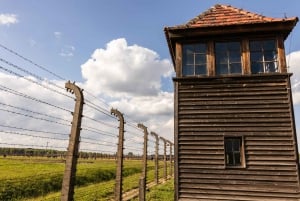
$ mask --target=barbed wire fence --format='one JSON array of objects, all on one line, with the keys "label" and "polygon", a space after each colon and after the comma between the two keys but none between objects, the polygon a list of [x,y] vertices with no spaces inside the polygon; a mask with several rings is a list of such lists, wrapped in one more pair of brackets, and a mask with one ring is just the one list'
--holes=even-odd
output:
[{"label": "barbed wire fence", "polygon": [[[146,188],[152,183],[159,183],[172,175],[172,143],[156,134],[157,138],[149,131],[143,130],[139,123],[116,109],[122,116],[125,128],[121,128],[120,117],[116,115],[111,106],[90,92],[81,89],[74,83],[69,83],[82,91],[82,114],[78,113],[74,107],[79,98],[66,91],[66,79],[3,45],[1,45],[0,63],[1,79],[8,80],[13,76],[18,82],[11,84],[0,84],[0,110],[2,114],[0,126],[0,151],[7,169],[12,168],[12,174],[0,177],[0,200],[8,200],[35,197],[45,200],[78,200],[101,199],[101,197],[110,197],[116,200],[125,200],[137,195],[136,191],[132,190],[141,187],[141,180],[144,186],[139,191],[140,200],[145,199]],[[74,118],[78,114],[80,123],[77,129],[79,129],[76,151],[70,155],[70,146],[72,146],[70,131],[75,125]],[[27,175],[15,169],[24,170],[26,162],[36,167]],[[65,176],[70,173],[70,182],[65,183]],[[48,81],[40,74],[47,74],[51,77]],[[31,88],[38,89],[40,94],[34,94]],[[68,163],[69,155],[73,159]],[[63,192],[67,188],[68,194]],[[168,144],[171,149],[166,149]]]}]

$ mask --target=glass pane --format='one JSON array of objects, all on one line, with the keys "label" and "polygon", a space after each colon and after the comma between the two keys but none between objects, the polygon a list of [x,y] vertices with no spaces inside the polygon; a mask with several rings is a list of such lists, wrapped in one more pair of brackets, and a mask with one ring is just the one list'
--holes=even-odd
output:
[{"label": "glass pane", "polygon": [[182,74],[185,75],[194,75],[194,66],[192,65],[187,65],[183,66],[182,72],[183,70]]},{"label": "glass pane", "polygon": [[230,152],[232,152],[232,141],[228,139],[225,139],[225,151],[229,153]]},{"label": "glass pane", "polygon": [[250,51],[261,51],[262,47],[261,49],[261,41],[250,41]]},{"label": "glass pane", "polygon": [[216,52],[223,52],[227,50],[227,46],[226,43],[215,43],[215,46]]},{"label": "glass pane", "polygon": [[273,61],[277,59],[277,57],[276,52],[272,51],[268,51],[264,53],[264,54],[265,61]]},{"label": "glass pane", "polygon": [[265,65],[265,72],[277,72],[278,70],[276,64],[275,66],[275,62],[266,62]]},{"label": "glass pane", "polygon": [[219,75],[224,74],[228,74],[228,65],[226,64],[217,64],[216,67],[216,74]]},{"label": "glass pane", "polygon": [[230,53],[230,58],[229,56],[230,62],[241,62],[241,56],[239,51],[237,52],[238,51],[233,51],[231,52]]},{"label": "glass pane", "polygon": [[191,44],[186,44],[184,45],[183,46],[183,53],[184,55],[188,54],[192,54],[194,51],[194,46]]},{"label": "glass pane", "polygon": [[195,57],[195,63],[196,65],[199,64],[197,65],[202,64],[206,64],[206,55],[204,54],[196,54]]},{"label": "glass pane", "polygon": [[194,44],[194,52],[199,53],[206,53],[206,44],[202,43],[197,43],[199,44]]},{"label": "glass pane", "polygon": [[275,40],[266,40],[268,41],[264,41],[263,44],[264,51],[276,50],[276,47]]},{"label": "glass pane", "polygon": [[226,159],[227,165],[233,165],[234,163],[233,164],[234,159],[233,158],[233,154],[232,153],[230,154],[225,155],[228,157]]},{"label": "glass pane", "polygon": [[216,53],[216,63],[219,64],[227,64],[228,62],[228,57],[227,52],[218,52],[220,53]]},{"label": "glass pane", "polygon": [[233,139],[233,151],[239,151],[240,149],[240,139]]},{"label": "glass pane", "polygon": [[241,165],[240,154],[241,153],[235,153],[234,156],[234,165]]},{"label": "glass pane", "polygon": [[254,62],[252,62],[251,65],[251,70],[252,74],[263,73],[264,71],[262,63]]},{"label": "glass pane", "polygon": [[229,42],[231,43],[227,43],[227,47],[229,51],[239,51],[240,53],[240,43],[238,42]]},{"label": "glass pane", "polygon": [[206,75],[207,74],[206,65],[196,65],[195,68],[195,74],[198,75]]},{"label": "glass pane", "polygon": [[262,52],[251,52],[250,59],[252,61],[263,61],[263,56]]},{"label": "glass pane", "polygon": [[242,73],[241,72],[241,63],[233,63],[231,64],[230,65],[230,73],[235,74],[237,73],[238,74]]}]

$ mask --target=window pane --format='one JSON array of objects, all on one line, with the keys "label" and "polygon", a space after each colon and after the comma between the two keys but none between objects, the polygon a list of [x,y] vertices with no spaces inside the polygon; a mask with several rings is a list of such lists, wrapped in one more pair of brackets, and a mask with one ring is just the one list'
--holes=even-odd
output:
[{"label": "window pane", "polygon": [[261,49],[261,42],[259,41],[250,41],[250,51],[261,51],[262,47]]},{"label": "window pane", "polygon": [[219,75],[224,74],[228,74],[228,65],[226,64],[217,64],[216,69],[216,74]]},{"label": "window pane", "polygon": [[226,155],[227,157],[227,161],[226,159],[227,165],[231,165],[230,166],[234,164],[233,161],[234,161],[233,156],[232,154],[228,154]]},{"label": "window pane", "polygon": [[277,66],[276,64],[275,66],[275,62],[267,62],[265,65],[265,71],[268,72],[277,72],[278,71]]},{"label": "window pane", "polygon": [[264,41],[263,45],[264,51],[275,50],[276,48],[275,40],[267,40],[269,41]]},{"label": "window pane", "polygon": [[[182,56],[183,54],[182,63],[182,74],[185,75],[193,75],[198,74],[198,73],[202,75],[206,74],[206,44],[204,43],[196,43],[194,44],[183,44],[182,49]],[[200,68],[196,66],[201,66],[201,68]]]},{"label": "window pane", "polygon": [[227,50],[226,43],[216,43],[215,46],[215,48],[217,52],[221,52],[222,51],[223,52]]},{"label": "window pane", "polygon": [[241,59],[240,42],[218,42],[216,43],[215,44],[215,53],[216,73],[218,75],[225,74],[238,73],[242,73],[241,66]]},{"label": "window pane", "polygon": [[229,42],[231,43],[227,43],[227,47],[229,51],[236,51],[240,52],[240,43],[238,42]]},{"label": "window pane", "polygon": [[228,57],[227,52],[220,52],[216,53],[216,63],[219,64],[227,64],[228,62]]},{"label": "window pane", "polygon": [[235,155],[234,153],[234,165],[241,165],[241,159],[240,161],[241,157],[240,159],[240,153],[236,153]]},{"label": "window pane", "polygon": [[252,73],[263,73],[274,72],[278,72],[277,60],[277,56],[276,41],[274,40],[261,40],[259,41],[251,41],[250,44],[250,53],[251,67]]},{"label": "window pane", "polygon": [[198,75],[206,75],[207,74],[206,65],[196,65],[195,68],[195,74]]},{"label": "window pane", "polygon": [[240,151],[240,139],[233,139],[233,151]]},{"label": "window pane", "polygon": [[195,44],[194,47],[194,52],[199,53],[206,53],[206,45],[204,44],[198,43],[200,44]]},{"label": "window pane", "polygon": [[192,65],[185,65],[184,67],[183,65],[183,70],[182,74],[185,75],[194,75],[194,66]]},{"label": "window pane", "polygon": [[241,63],[232,63],[234,64],[230,64],[230,73],[233,74],[240,74],[242,72],[241,69]]},{"label": "window pane", "polygon": [[252,61],[263,61],[263,56],[262,52],[251,52],[250,59]]},{"label": "window pane", "polygon": [[263,73],[264,72],[263,65],[262,63],[256,62],[252,62],[251,65],[251,70],[252,74]]},{"label": "window pane", "polygon": [[194,63],[194,55],[193,54],[189,54],[187,55],[183,58],[183,62],[184,64],[193,65]]},{"label": "window pane", "polygon": [[241,60],[240,53],[235,51],[231,52],[230,53],[230,58],[229,56],[230,62],[241,62]]},{"label": "window pane", "polygon": [[273,61],[277,59],[277,57],[276,52],[272,51],[267,51],[269,52],[265,52],[264,55],[264,60],[267,61]]},{"label": "window pane", "polygon": [[189,44],[187,45],[183,45],[183,53],[186,54],[192,54],[194,51],[194,46]]},{"label": "window pane", "polygon": [[244,154],[240,151],[242,151],[241,147],[242,143],[242,138],[240,137],[230,137],[224,139],[225,153],[225,161],[227,166],[241,166],[242,164],[242,154]]},{"label": "window pane", "polygon": [[225,142],[225,151],[229,153],[230,152],[232,152],[232,141],[228,139],[226,139]]},{"label": "window pane", "polygon": [[196,54],[195,57],[195,64],[197,65],[202,64],[206,64],[206,55],[204,54]]}]

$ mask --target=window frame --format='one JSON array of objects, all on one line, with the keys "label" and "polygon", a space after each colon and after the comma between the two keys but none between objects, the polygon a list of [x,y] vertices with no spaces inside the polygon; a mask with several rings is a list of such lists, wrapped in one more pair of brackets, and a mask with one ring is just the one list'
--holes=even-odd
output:
[{"label": "window frame", "polygon": [[[242,75],[243,73],[243,58],[242,51],[243,53],[242,46],[242,41],[240,40],[225,40],[223,41],[214,41],[214,56],[215,64],[214,66],[215,70],[215,74],[216,76],[233,75]],[[218,69],[218,64],[217,59],[218,61],[217,54],[217,47],[216,49],[217,44],[222,44],[226,45],[226,50],[222,53],[225,53],[226,57],[223,58],[227,60],[224,62],[220,62],[220,65],[227,65],[227,69],[226,67],[227,73],[218,73],[217,67]],[[233,60],[229,60],[232,58],[232,52],[237,52],[237,50],[230,50],[229,46],[227,45],[230,43],[238,43],[239,47],[239,62]],[[233,73],[231,72],[233,68],[232,64],[240,64],[240,72],[236,73]],[[236,58],[238,57],[236,56],[235,56]]]},{"label": "window frame", "polygon": [[[191,77],[204,76],[208,76],[209,69],[208,68],[208,45],[206,42],[198,41],[200,42],[196,42],[182,43],[181,48],[182,57],[181,66],[181,76],[186,77]],[[185,66],[187,65],[189,65],[184,63],[185,61],[185,57],[184,46],[193,45],[198,45],[196,44],[205,45],[205,52],[193,52],[193,64],[188,64],[193,67],[190,68],[193,68],[193,74],[185,74],[184,71]],[[204,55],[205,59],[205,63],[197,64],[196,61],[196,55]],[[197,65],[198,67],[203,66],[205,66],[205,73],[197,74],[196,71]]]},{"label": "window frame", "polygon": [[[176,65],[175,67],[176,71],[176,75],[180,77],[189,77],[187,78],[196,77],[219,77],[251,75],[270,74],[286,73],[287,71],[286,61],[284,47],[284,42],[282,38],[277,36],[271,35],[255,35],[257,36],[250,35],[252,36],[234,37],[224,37],[223,39],[219,39],[215,40],[211,38],[202,38],[198,40],[193,39],[191,40],[184,40],[180,42],[176,43]],[[238,68],[239,73],[230,73],[218,74],[217,69],[215,44],[219,42],[238,42],[240,46],[240,56],[241,60],[239,65],[241,66],[240,71]],[[267,71],[263,73],[254,73],[252,65],[251,57],[250,44],[251,41],[274,41],[275,49],[274,49],[276,56],[276,64],[270,64],[270,68],[276,69],[275,72]],[[190,45],[193,44],[206,44],[206,65],[205,74],[196,74],[194,68],[193,69],[194,73],[189,75],[184,73],[184,57],[183,45]],[[272,51],[270,51],[269,54],[270,56]],[[201,70],[198,71],[201,72]]]},{"label": "window frame", "polygon": [[[224,165],[225,169],[231,169],[242,168],[246,168],[245,156],[244,141],[244,137],[242,136],[224,136]],[[239,140],[240,144],[239,146],[240,164],[235,164],[231,165],[227,163],[228,156],[227,155],[226,142],[229,140],[233,140],[231,139],[238,140]]]},{"label": "window frame", "polygon": [[[249,48],[249,56],[250,72],[252,75],[259,74],[279,73],[281,72],[281,67],[279,64],[279,60],[280,60],[279,56],[278,45],[278,39],[276,38],[271,37],[269,38],[256,38],[258,39],[252,38],[248,40]],[[274,41],[274,48],[272,51],[270,50],[266,50],[263,45],[264,42],[268,42],[266,41]],[[253,72],[253,67],[252,66],[254,63],[263,65],[262,66],[262,72]],[[251,47],[251,42],[260,42],[260,50],[252,50]],[[276,58],[272,60],[268,60],[265,55],[268,53],[272,52],[273,51],[275,51]],[[256,61],[251,59],[252,56],[250,55],[259,53],[262,57],[262,61]],[[265,69],[267,69],[267,65],[268,63],[272,63],[274,65],[275,71],[269,71]],[[277,71],[276,69],[277,67]]]}]

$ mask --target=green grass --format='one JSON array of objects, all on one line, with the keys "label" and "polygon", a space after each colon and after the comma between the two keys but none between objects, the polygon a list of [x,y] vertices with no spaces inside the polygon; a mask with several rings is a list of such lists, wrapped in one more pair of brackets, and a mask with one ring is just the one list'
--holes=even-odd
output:
[{"label": "green grass", "polygon": [[[60,200],[61,184],[65,166],[64,160],[60,159],[29,157],[11,157],[7,158],[0,158],[0,200],[3,201],[8,200],[12,201],[17,200],[26,200],[30,201],[47,200]],[[75,196],[75,200],[108,200],[113,198],[114,187],[115,183],[114,179],[115,177],[116,160],[85,160],[83,159],[78,161],[76,177]],[[123,192],[133,189],[138,187],[139,180],[142,167],[142,162],[139,160],[124,160],[123,183]],[[147,181],[150,182],[154,180],[154,165],[153,161],[148,161],[148,166]],[[161,167],[160,171],[160,175],[162,174],[163,170]]]},{"label": "green grass", "polygon": [[[160,184],[152,188],[148,191],[146,193],[146,200],[149,201],[173,201],[174,199],[174,180],[172,179],[170,180],[169,180],[163,184]],[[134,198],[136,199],[132,199],[131,201],[138,201],[138,198]]]}]

